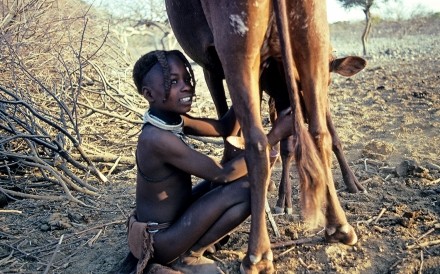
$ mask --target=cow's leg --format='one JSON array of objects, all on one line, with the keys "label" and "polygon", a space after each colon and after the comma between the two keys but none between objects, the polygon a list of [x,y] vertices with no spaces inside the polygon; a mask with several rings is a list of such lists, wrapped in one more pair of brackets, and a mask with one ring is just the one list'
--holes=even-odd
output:
[{"label": "cow's leg", "polygon": [[331,118],[330,110],[328,108],[327,115],[327,123],[330,133],[332,137],[332,149],[338,161],[340,167],[344,182],[347,188],[350,193],[356,193],[359,191],[365,192],[365,188],[360,184],[353,172],[349,166],[342,149],[342,145],[340,140],[338,136],[334,125]]},{"label": "cow's leg", "polygon": [[[273,257],[270,245],[265,215],[265,206],[269,175],[269,152],[267,140],[261,122],[258,85],[257,86],[258,73],[251,73],[251,63],[242,68],[238,67],[240,71],[229,72],[226,68],[226,79],[231,95],[232,102],[245,139],[246,161],[249,173],[249,180],[251,183],[251,227],[248,246],[247,256],[243,259],[242,265],[244,273],[269,273],[273,272],[273,268],[272,261]],[[232,68],[233,64],[228,62],[229,58],[225,57],[225,66]],[[241,60],[242,64],[248,63],[248,60]]]},{"label": "cow's leg", "polygon": [[[224,77],[223,70],[219,71],[213,71],[210,69],[204,68],[203,70],[206,83],[209,90],[219,118],[223,117],[227,112],[229,108],[227,104],[225,90],[223,85],[223,81]],[[224,140],[224,149],[223,156],[221,162],[223,163],[231,159],[235,149],[230,143]],[[239,131],[239,127],[238,124],[231,134],[233,136],[238,135]]]},{"label": "cow's leg", "polygon": [[228,111],[228,107],[226,99],[225,90],[223,85],[223,81],[224,77],[222,72],[213,71],[209,69],[204,68],[203,70],[206,83],[214,103],[217,113],[219,119]]},{"label": "cow's leg", "polygon": [[269,18],[269,2],[261,2],[257,5],[243,1],[238,3],[225,0],[220,1],[202,1],[205,13],[214,35],[214,43],[224,71],[226,80],[230,93],[233,105],[245,139],[245,155],[249,173],[249,180],[251,184],[251,227],[247,254],[242,263],[242,271],[248,273],[273,273],[273,255],[271,250],[265,215],[265,207],[269,170],[269,157],[268,142],[261,122],[259,82],[260,48],[263,41]]},{"label": "cow's leg", "polygon": [[353,244],[358,240],[353,228],[348,223],[344,212],[338,199],[331,172],[331,161],[332,145],[331,136],[326,121],[326,114],[328,107],[328,84],[329,80],[328,55],[330,49],[329,38],[329,31],[327,19],[326,4],[319,0],[302,1],[289,1],[292,11],[302,16],[292,16],[292,29],[295,34],[291,36],[295,62],[298,66],[298,70],[302,87],[304,100],[309,117],[309,131],[315,139],[316,144],[320,154],[327,180],[327,204],[325,216],[326,216],[326,233],[328,242],[339,241],[348,244]]},{"label": "cow's leg", "polygon": [[284,139],[279,143],[281,143],[280,147],[280,151],[282,162],[282,174],[279,189],[278,198],[275,209],[275,213],[282,213],[284,212],[288,214],[292,214],[293,209],[292,204],[292,185],[290,177],[291,165],[294,158],[294,153],[293,142],[294,144],[293,135],[288,138]]},{"label": "cow's leg", "polygon": [[225,69],[226,79],[231,94],[231,98],[245,139],[246,161],[249,173],[249,180],[251,183],[251,227],[249,239],[247,255],[243,260],[242,266],[244,272],[255,273],[263,272],[268,273],[274,272],[272,262],[273,256],[271,251],[265,215],[265,206],[269,174],[269,153],[267,140],[261,123],[259,89],[258,86],[258,71],[252,73],[252,64],[251,60],[241,60],[241,66],[236,66],[233,61],[237,57],[230,56],[226,56],[224,65],[232,70]]},{"label": "cow's leg", "polygon": [[[293,210],[292,205],[292,185],[290,177],[291,165],[294,158],[294,149],[293,145],[295,141],[293,135],[287,138],[280,141],[277,146],[272,148],[271,152],[276,148],[281,156],[282,169],[281,178],[278,191],[278,197],[275,208],[274,207],[274,212],[278,214],[283,213],[292,214]],[[277,113],[276,102],[274,98],[270,96],[269,103],[269,110],[270,120],[273,125],[278,117]],[[269,81],[269,79],[265,79],[265,81]],[[279,89],[274,91],[279,92]],[[273,182],[271,179],[271,185]],[[271,189],[269,186],[269,191]]]},{"label": "cow's leg", "polygon": [[[271,173],[272,175],[272,169],[279,158],[280,154],[280,143],[278,143],[274,146],[270,147],[269,158],[270,156],[270,177],[269,182],[268,191],[271,192],[276,190],[276,185],[272,178]],[[277,118],[277,112],[275,102],[275,98],[271,97],[270,96],[268,104],[269,108],[269,119],[272,125],[274,124]],[[260,79],[261,81],[261,76]],[[260,88],[261,90],[261,85]]]}]

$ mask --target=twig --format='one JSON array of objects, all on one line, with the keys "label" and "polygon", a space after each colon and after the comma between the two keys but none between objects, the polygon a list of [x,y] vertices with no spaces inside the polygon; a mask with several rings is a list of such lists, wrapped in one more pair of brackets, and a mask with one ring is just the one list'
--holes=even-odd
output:
[{"label": "twig", "polygon": [[117,220],[119,221],[114,221],[107,223],[98,225],[85,230],[74,233],[74,235],[78,235],[89,231],[92,230],[104,227],[109,225],[116,224],[121,224],[126,222],[126,220]]},{"label": "twig", "polygon": [[[116,91],[118,91],[118,95],[122,95],[121,94],[118,89],[113,87],[109,82],[100,68],[100,67],[89,60],[86,60],[96,71],[99,75],[102,80],[103,80],[104,92],[115,102],[119,104],[123,107],[134,113],[141,114],[142,114],[138,109],[134,109],[134,108],[125,104],[124,104],[114,96],[108,92],[107,87],[107,86]],[[142,123],[142,121],[138,120],[140,121],[133,121],[133,123]],[[96,112],[96,109],[92,109],[95,110]]]},{"label": "twig", "polygon": [[206,144],[211,143],[211,144],[220,145],[224,145],[223,139],[214,137],[203,137],[191,135],[189,135],[186,137],[200,141]]},{"label": "twig", "polygon": [[244,254],[246,251],[246,247],[241,247],[241,249],[239,250],[229,250],[225,249],[225,250],[222,249],[218,251],[219,253],[227,255],[229,258],[234,257],[239,258],[237,259],[241,259],[245,256]]},{"label": "twig", "polygon": [[119,156],[110,170],[108,171],[107,176],[108,178],[116,168],[118,166],[120,159],[121,161],[121,156]]},{"label": "twig", "polygon": [[0,231],[0,235],[2,238],[17,239],[17,236],[12,235],[4,232],[2,231]]},{"label": "twig", "polygon": [[90,160],[85,153],[82,148],[79,144],[75,144],[75,146],[78,151],[82,157],[84,161],[88,164],[91,171],[104,183],[108,182],[108,180],[95,166]]},{"label": "twig", "polygon": [[420,267],[418,273],[421,274],[422,274],[423,265],[424,261],[423,250],[421,250],[420,253],[420,258],[421,262]]},{"label": "twig", "polygon": [[67,185],[71,186],[75,190],[88,194],[94,193],[88,190],[79,188],[79,187],[74,184],[64,176],[56,171],[53,167],[47,164],[39,158],[38,157],[28,156],[22,156],[25,160],[26,159],[37,162],[37,163],[30,162],[28,161],[24,161],[27,165],[41,168],[46,170],[52,174],[57,180],[57,181],[63,189],[68,199],[69,200],[75,202],[84,206],[88,206],[87,205],[73,196],[70,191]]},{"label": "twig", "polygon": [[435,228],[432,228],[425,233],[416,239],[416,243],[417,242],[428,235],[435,231]]},{"label": "twig", "polygon": [[91,191],[93,192],[91,193],[87,193],[85,194],[95,195],[99,190],[99,189],[90,185],[76,176],[76,174],[74,174],[70,169],[69,170],[65,164],[62,164],[56,167],[61,170],[69,177],[77,183],[82,186]]},{"label": "twig", "polygon": [[17,13],[18,7],[17,8],[19,1],[14,1],[12,5],[9,10],[9,12],[3,19],[0,23],[0,29],[6,29],[6,26],[13,20]]},{"label": "twig", "polygon": [[399,259],[389,267],[389,271],[390,271],[396,267],[400,262],[404,260],[405,259],[401,258]]},{"label": "twig", "polygon": [[122,216],[126,216],[125,212],[124,211],[119,205],[117,202],[116,205],[122,214]]},{"label": "twig", "polygon": [[298,260],[301,265],[307,269],[309,269],[310,266],[305,263],[302,258],[299,258]]},{"label": "twig", "polygon": [[0,213],[13,213],[22,214],[22,211],[16,210],[0,210]]},{"label": "twig", "polygon": [[13,249],[10,254],[5,258],[4,257],[1,261],[0,259],[0,266],[6,265],[6,264],[10,262],[9,260],[11,259],[14,252]]},{"label": "twig", "polygon": [[[88,243],[86,242],[82,243],[81,243],[76,250],[67,256],[60,259],[57,263],[61,265],[64,265],[69,262],[70,258],[74,257],[74,256],[82,250],[79,249],[83,247]],[[82,241],[82,239],[79,240],[74,243]]]},{"label": "twig", "polygon": [[119,119],[126,122],[134,124],[140,124],[144,123],[139,119],[140,120],[134,120],[127,118],[123,116],[117,115],[113,113],[95,108],[93,106],[78,102],[78,105],[88,108],[94,111],[103,115]]},{"label": "twig", "polygon": [[0,187],[0,190],[12,196],[24,198],[27,198],[39,200],[60,201],[62,201],[66,199],[66,197],[64,196],[46,196],[29,194],[18,192],[10,190],[4,189]]},{"label": "twig", "polygon": [[379,214],[375,220],[374,219],[373,224],[377,223],[378,221],[386,211],[386,208],[382,208]]},{"label": "twig", "polygon": [[[26,252],[29,254],[38,254],[52,249],[53,247],[51,246],[54,246],[58,244],[58,241],[54,241],[46,244],[42,246],[34,247],[35,248],[26,249]],[[69,245],[73,246],[78,243],[84,241],[84,239],[78,238],[69,242]],[[68,240],[69,240],[75,236],[76,235],[71,234],[64,237],[63,241],[65,242]]]},{"label": "twig", "polygon": [[280,237],[280,233],[278,229],[277,225],[272,215],[272,213],[267,199],[266,198],[265,205],[265,210],[270,223],[273,229],[276,238]]},{"label": "twig", "polygon": [[9,244],[8,243],[3,241],[1,244],[2,245],[6,246],[13,250],[17,251],[20,254],[15,255],[15,257],[19,256],[21,257],[23,256],[27,258],[31,258],[33,260],[38,261],[36,262],[41,262],[41,260],[40,258],[29,253],[18,248],[21,243],[19,243],[16,247]]},{"label": "twig", "polygon": [[279,257],[281,257],[288,253],[294,249],[295,249],[295,245],[294,247],[292,247],[279,254],[278,258]]},{"label": "twig", "polygon": [[[1,86],[0,85],[0,90],[1,90],[16,100],[14,101],[8,101],[0,100],[0,102],[7,104],[16,105],[21,105],[27,109],[31,114],[46,124],[61,132],[62,134],[66,136],[71,140],[74,145],[79,145],[77,140],[72,136],[69,133],[66,129],[60,126],[52,121],[46,117],[38,113],[31,105],[26,102],[22,100],[16,95],[12,92]],[[44,86],[42,87],[46,89]]]},{"label": "twig", "polygon": [[435,245],[440,244],[440,239],[436,239],[438,240],[426,241],[422,243],[418,243],[411,245],[407,246],[407,249],[410,250],[415,248],[419,248],[426,247],[431,245]]},{"label": "twig", "polygon": [[[292,245],[302,244],[316,242],[321,241],[317,239],[319,238],[304,238],[306,239],[302,239],[285,242],[286,243],[271,244],[271,248],[276,249],[274,248],[285,247]],[[279,254],[278,257],[281,257],[290,252],[297,247],[295,246],[292,247]]]},{"label": "twig", "polygon": [[63,240],[64,236],[64,235],[65,234],[61,235],[60,239],[51,258],[44,272],[44,274],[47,274],[48,273],[53,262],[56,255],[59,250],[59,248]]},{"label": "twig", "polygon": [[[89,159],[94,162],[102,162],[107,163],[114,162],[120,158],[119,162],[120,164],[133,165],[135,164],[135,160],[134,157],[127,157],[119,156],[107,153],[103,153],[105,154],[95,155],[88,155]],[[76,160],[81,159],[81,156],[78,154],[71,154],[71,157]]]},{"label": "twig", "polygon": [[87,243],[89,247],[91,247],[97,239],[98,239],[102,232],[102,229],[100,229],[96,235],[90,239]]},{"label": "twig", "polygon": [[[286,242],[274,243],[271,244],[271,248],[274,249],[286,247],[294,245],[305,244],[307,243],[318,242],[322,239],[321,238],[315,237],[313,238],[307,238],[295,240],[287,241]],[[287,251],[286,249],[285,253]],[[282,255],[284,253],[283,251]]]},{"label": "twig", "polygon": [[425,166],[429,169],[431,169],[435,170],[440,171],[440,166],[436,164],[432,163],[429,163]]},{"label": "twig", "polygon": [[382,233],[386,232],[390,232],[388,229],[382,228],[378,226],[374,225],[373,228],[379,232]]},{"label": "twig", "polygon": [[212,254],[210,256],[215,260],[219,262],[224,265],[227,265],[226,262],[216,256]]},{"label": "twig", "polygon": [[[7,163],[5,159],[3,162],[4,162],[9,179],[12,183],[15,183],[14,177],[12,176],[10,168]],[[13,200],[13,201],[17,201],[17,199],[15,198],[3,191],[3,190],[0,186],[0,192],[4,194],[7,198]]]},{"label": "twig", "polygon": [[361,221],[357,223],[364,223],[369,224],[373,223],[373,224],[377,223],[377,222],[382,216],[386,210],[386,208],[382,208],[380,212],[376,218],[372,217],[370,218],[366,221]]}]

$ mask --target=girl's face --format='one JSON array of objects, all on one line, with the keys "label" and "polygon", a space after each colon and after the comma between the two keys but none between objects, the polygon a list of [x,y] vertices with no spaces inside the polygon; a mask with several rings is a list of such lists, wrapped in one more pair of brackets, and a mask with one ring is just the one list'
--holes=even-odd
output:
[{"label": "girl's face", "polygon": [[151,89],[151,96],[154,100],[150,102],[150,109],[154,109],[155,112],[162,112],[163,114],[170,113],[184,114],[190,111],[193,100],[195,94],[195,90],[192,84],[191,76],[187,70],[183,62],[177,56],[171,55],[166,57],[167,59],[170,70],[170,84],[171,82],[169,97],[165,100],[164,78],[162,68],[158,62],[150,71],[151,75],[150,87]]}]

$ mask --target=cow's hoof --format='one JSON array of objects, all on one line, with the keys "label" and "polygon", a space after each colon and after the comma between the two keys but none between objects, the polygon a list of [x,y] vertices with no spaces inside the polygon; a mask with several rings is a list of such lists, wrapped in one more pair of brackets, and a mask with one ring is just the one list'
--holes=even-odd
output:
[{"label": "cow's hoof", "polygon": [[347,188],[347,191],[350,193],[358,193],[358,192],[366,194],[367,192],[365,188],[361,185],[356,177],[352,171],[350,170],[349,174],[347,174],[343,175],[343,180]]},{"label": "cow's hoof", "polygon": [[361,193],[365,194],[368,193],[366,189],[362,186],[361,186],[359,182],[351,180],[350,182],[346,182],[347,192],[352,193]]},{"label": "cow's hoof", "polygon": [[276,206],[274,208],[274,214],[283,214],[284,212],[284,208]]},{"label": "cow's hoof", "polygon": [[274,212],[274,214],[282,214],[284,213],[288,215],[292,215],[293,213],[293,208],[289,207],[283,208],[284,207],[275,206],[273,210]]},{"label": "cow's hoof", "polygon": [[[270,254],[268,257],[270,258],[264,258],[258,261],[259,262],[254,261],[256,260],[254,256],[250,256],[246,256],[241,263],[240,268],[240,273],[243,274],[254,274],[265,273],[270,274],[275,272],[275,269],[273,265],[273,256],[271,251],[270,250]],[[251,258],[249,257],[253,257],[253,261]]]},{"label": "cow's hoof", "polygon": [[255,264],[251,264],[248,259],[247,261],[243,260],[240,266],[240,273],[243,274],[257,274],[264,273],[271,274],[275,272],[274,268],[273,263],[271,260],[264,259],[259,262]]},{"label": "cow's hoof", "polygon": [[351,225],[347,224],[336,227],[327,227],[325,231],[325,238],[327,242],[334,243],[340,242],[345,244],[348,245],[353,245],[357,243],[358,239],[358,238],[354,229]]}]

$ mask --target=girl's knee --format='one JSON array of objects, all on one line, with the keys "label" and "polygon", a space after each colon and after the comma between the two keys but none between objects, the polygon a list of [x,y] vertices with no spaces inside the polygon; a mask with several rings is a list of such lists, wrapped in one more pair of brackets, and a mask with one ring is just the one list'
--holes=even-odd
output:
[{"label": "girl's knee", "polygon": [[231,185],[231,186],[226,192],[222,194],[224,198],[225,197],[229,197],[227,198],[230,199],[231,203],[250,203],[250,185],[248,181],[244,180],[240,181],[239,181],[232,183],[235,185]]},{"label": "girl's knee", "polygon": [[180,253],[176,252],[177,251],[173,249],[177,246],[170,244],[165,247],[162,245],[158,245],[154,244],[155,246],[154,257],[154,261],[160,264],[166,265],[172,262],[179,257]]},{"label": "girl's knee", "polygon": [[233,183],[236,187],[244,189],[250,189],[250,182],[246,179],[248,178],[244,179],[245,178],[237,180]]},{"label": "girl's knee", "polygon": [[245,180],[239,180],[226,185],[224,191],[230,193],[232,193],[235,197],[235,195],[239,195],[241,192],[244,196],[245,195],[248,193],[250,193],[250,185],[249,181]]}]

